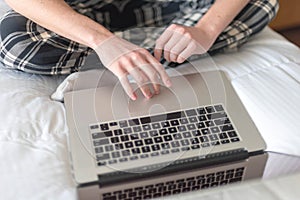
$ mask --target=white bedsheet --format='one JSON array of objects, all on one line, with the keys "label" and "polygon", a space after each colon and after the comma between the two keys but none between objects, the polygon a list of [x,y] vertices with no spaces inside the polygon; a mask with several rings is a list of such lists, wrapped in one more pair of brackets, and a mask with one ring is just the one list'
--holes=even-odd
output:
[{"label": "white bedsheet", "polygon": [[[51,77],[27,74],[7,69],[1,65],[0,70],[0,177],[0,199],[52,199],[59,200],[76,199],[76,189],[71,174],[66,140],[68,131],[66,126],[64,104],[50,100],[50,96],[65,77]],[[245,45],[237,52],[217,55],[213,57],[215,63],[228,74],[238,94],[242,100],[267,143],[268,150],[300,156],[300,113],[300,50],[296,47],[271,30],[267,28]],[[0,1],[0,13],[8,8]],[[203,64],[206,60],[200,60],[196,61]],[[187,73],[190,69],[184,69]]]}]

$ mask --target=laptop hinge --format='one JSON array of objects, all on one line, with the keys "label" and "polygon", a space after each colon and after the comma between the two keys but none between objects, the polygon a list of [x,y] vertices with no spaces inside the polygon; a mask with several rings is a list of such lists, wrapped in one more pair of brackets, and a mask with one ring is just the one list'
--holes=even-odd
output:
[{"label": "laptop hinge", "polygon": [[110,173],[106,174],[98,175],[98,183],[100,187],[102,187],[118,183],[136,180],[163,175],[171,173],[175,173],[179,171],[184,171],[193,169],[197,169],[215,165],[247,159],[249,157],[249,153],[244,149],[237,149],[235,150],[227,151],[218,153],[210,154],[204,157],[196,157],[178,160],[171,163],[154,165],[151,165],[147,167],[140,168],[136,168],[126,172],[120,171]]}]

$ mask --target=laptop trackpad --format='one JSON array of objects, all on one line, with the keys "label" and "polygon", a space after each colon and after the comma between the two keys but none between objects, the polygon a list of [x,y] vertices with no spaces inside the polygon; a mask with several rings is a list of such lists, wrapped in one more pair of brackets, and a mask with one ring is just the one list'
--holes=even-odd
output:
[{"label": "laptop trackpad", "polygon": [[[155,95],[150,99],[146,99],[143,95],[141,91],[136,87],[137,100],[133,101],[120,89],[113,92],[111,100],[112,100],[112,110],[115,116],[121,116],[125,118],[130,117],[130,118],[140,116],[158,114],[165,113],[169,111],[173,111],[190,108],[202,105],[210,105],[213,101],[211,93],[205,83],[200,74],[194,74],[196,75],[184,76],[172,77],[172,87],[168,88],[162,85],[161,86],[159,95]],[[121,98],[124,101],[120,101]]]}]

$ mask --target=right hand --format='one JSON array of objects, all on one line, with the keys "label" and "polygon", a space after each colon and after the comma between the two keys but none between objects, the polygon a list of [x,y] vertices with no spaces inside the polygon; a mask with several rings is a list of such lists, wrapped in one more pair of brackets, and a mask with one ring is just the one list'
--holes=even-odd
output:
[{"label": "right hand", "polygon": [[159,94],[160,90],[160,83],[159,79],[161,79],[166,86],[169,87],[171,86],[171,81],[164,68],[146,49],[137,46],[127,41],[116,36],[112,36],[100,44],[94,49],[104,65],[117,76],[124,89],[128,95],[132,100],[136,100],[137,97],[129,81],[127,76],[130,75],[132,76],[141,90],[144,96],[149,99],[153,96],[149,84],[152,85],[155,94]]}]

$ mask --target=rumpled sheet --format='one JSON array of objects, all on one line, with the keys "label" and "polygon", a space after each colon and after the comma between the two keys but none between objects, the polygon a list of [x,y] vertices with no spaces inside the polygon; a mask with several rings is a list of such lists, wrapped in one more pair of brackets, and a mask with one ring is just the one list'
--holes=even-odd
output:
[{"label": "rumpled sheet", "polygon": [[[67,145],[68,130],[66,125],[64,103],[53,101],[50,97],[65,77],[61,76],[54,77],[26,74],[18,71],[10,70],[1,65],[0,70],[0,165],[0,198],[5,200],[12,199],[16,200],[20,199],[41,200],[39,199],[71,200],[76,199],[76,185],[73,181]],[[213,61],[218,67],[226,72],[241,99],[267,143],[268,150],[300,156],[300,116],[299,112],[300,104],[300,52],[299,48],[290,43],[271,30],[267,28],[236,52],[230,52],[213,56]],[[275,180],[264,183],[256,183],[248,187],[222,192],[215,198],[229,196],[239,199],[241,193],[247,192],[258,195],[265,191],[266,199],[287,199],[290,195],[299,193],[295,187],[289,187],[290,184],[299,185],[299,175],[294,177],[286,177],[282,183]],[[206,59],[197,60],[194,65],[209,69],[210,65],[205,65]],[[7,9],[1,0],[0,7],[1,12]],[[187,73],[191,72],[187,68],[180,68]],[[255,185],[263,184],[263,188]]]}]

